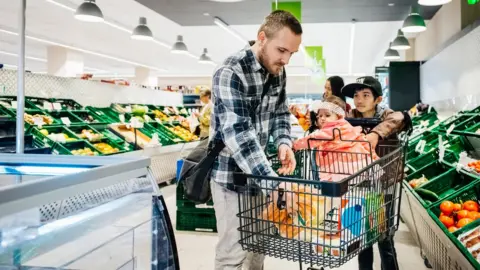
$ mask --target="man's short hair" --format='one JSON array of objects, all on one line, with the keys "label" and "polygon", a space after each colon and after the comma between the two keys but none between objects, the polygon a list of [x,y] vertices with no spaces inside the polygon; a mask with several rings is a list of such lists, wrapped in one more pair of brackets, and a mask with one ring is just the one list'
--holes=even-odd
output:
[{"label": "man's short hair", "polygon": [[327,102],[335,104],[341,108],[345,111],[346,111],[346,102],[344,101],[340,98],[332,95],[324,99],[324,102]]},{"label": "man's short hair", "polygon": [[301,24],[290,12],[282,10],[275,10],[267,16],[262,24],[259,29],[258,33],[264,31],[267,38],[272,38],[274,35],[285,27],[288,27],[294,34],[299,35],[303,33]]},{"label": "man's short hair", "polygon": [[211,91],[207,89],[208,90],[204,90],[200,91],[200,97],[204,97],[206,96],[210,98],[211,98]]}]

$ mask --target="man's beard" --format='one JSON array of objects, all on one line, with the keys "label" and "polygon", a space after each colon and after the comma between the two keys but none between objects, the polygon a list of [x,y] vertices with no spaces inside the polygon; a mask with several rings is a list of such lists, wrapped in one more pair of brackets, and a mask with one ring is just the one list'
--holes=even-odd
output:
[{"label": "man's beard", "polygon": [[260,64],[271,74],[275,75],[279,74],[279,71],[273,70],[271,69],[274,67],[269,67],[268,64],[270,59],[266,51],[266,46],[263,46],[260,51],[259,60]]}]

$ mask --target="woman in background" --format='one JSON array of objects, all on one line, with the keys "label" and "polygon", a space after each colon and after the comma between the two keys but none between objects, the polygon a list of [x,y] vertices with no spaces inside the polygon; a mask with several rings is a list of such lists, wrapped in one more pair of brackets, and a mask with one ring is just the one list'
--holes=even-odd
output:
[{"label": "woman in background", "polygon": [[[351,106],[347,103],[346,102],[346,98],[342,93],[342,91],[341,91],[344,86],[344,82],[342,78],[338,76],[332,76],[327,79],[325,83],[324,88],[323,101],[331,96],[335,96],[343,100],[346,104],[346,113],[348,114],[351,110]],[[309,111],[308,113],[307,111],[306,119],[307,125],[311,127],[310,131],[315,129],[315,128],[310,121],[311,116]]]},{"label": "woman in background", "polygon": [[[336,96],[340,98],[345,102],[346,102],[346,98],[342,93],[342,91],[341,91],[345,84],[342,78],[338,76],[332,76],[327,79],[324,87],[325,91],[323,97],[324,99],[329,97],[333,95],[334,96]],[[349,113],[351,109],[351,107],[347,102],[346,104],[346,112]]]},{"label": "woman in background", "polygon": [[209,90],[202,90],[200,93],[200,99],[202,103],[203,106],[200,112],[197,116],[200,124],[199,125],[199,136],[201,139],[210,137],[209,136],[209,132],[211,115],[213,106],[211,99],[211,91]]}]

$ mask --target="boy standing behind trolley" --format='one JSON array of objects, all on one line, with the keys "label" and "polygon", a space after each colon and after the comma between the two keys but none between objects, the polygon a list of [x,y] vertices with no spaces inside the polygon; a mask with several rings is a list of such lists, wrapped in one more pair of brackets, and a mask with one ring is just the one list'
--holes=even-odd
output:
[{"label": "boy standing behind trolley", "polygon": [[[379,140],[384,139],[400,131],[404,125],[404,116],[402,112],[396,112],[380,104],[383,98],[383,93],[381,85],[375,78],[369,76],[358,78],[356,83],[349,84],[342,89],[342,93],[346,96],[354,99],[355,108],[349,113],[348,118],[377,118],[383,121],[374,128],[366,135],[367,139],[371,144],[372,148],[376,147]],[[392,270],[399,269],[398,265],[396,252],[394,244],[393,236],[388,236],[387,238],[378,242],[378,246],[381,259],[381,270]],[[368,247],[360,253],[358,257],[360,270],[373,270],[373,247]],[[392,203],[392,195],[385,194],[386,203]],[[387,212],[389,223],[393,221],[393,215],[392,211]],[[387,207],[392,210],[395,207]]]}]

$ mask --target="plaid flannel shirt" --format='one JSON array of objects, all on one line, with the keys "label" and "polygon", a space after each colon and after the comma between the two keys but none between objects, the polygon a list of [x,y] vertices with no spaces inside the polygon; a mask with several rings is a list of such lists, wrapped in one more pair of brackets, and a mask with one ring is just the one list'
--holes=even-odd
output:
[{"label": "plaid flannel shirt", "polygon": [[[242,50],[225,60],[214,74],[212,92],[214,105],[210,129],[210,139],[214,142],[222,140],[226,146],[219,155],[212,168],[211,179],[220,184],[226,186],[233,183],[233,173],[239,169],[248,174],[267,176],[278,176],[271,167],[264,152],[270,136],[273,136],[274,141],[277,146],[284,144],[292,147],[290,118],[290,114],[286,98],[286,75],[284,70],[277,76],[271,75],[260,65],[249,45]],[[270,86],[262,100],[262,94],[267,78],[271,82]],[[272,188],[272,181],[257,181],[263,187]]]}]

